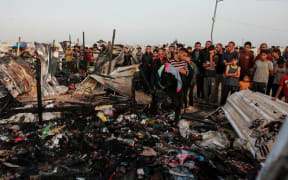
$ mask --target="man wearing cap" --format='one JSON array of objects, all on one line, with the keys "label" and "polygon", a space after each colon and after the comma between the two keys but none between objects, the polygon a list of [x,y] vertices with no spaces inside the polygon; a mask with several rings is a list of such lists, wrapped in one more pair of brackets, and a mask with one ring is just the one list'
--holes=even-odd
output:
[{"label": "man wearing cap", "polygon": [[143,54],[142,52],[142,48],[140,47],[137,48],[136,57],[136,61],[139,63],[143,62],[142,61],[141,62]]}]

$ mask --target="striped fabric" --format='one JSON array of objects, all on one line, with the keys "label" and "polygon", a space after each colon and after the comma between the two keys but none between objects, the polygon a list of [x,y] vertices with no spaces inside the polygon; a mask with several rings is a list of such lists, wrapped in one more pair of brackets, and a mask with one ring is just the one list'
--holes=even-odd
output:
[{"label": "striped fabric", "polygon": [[178,71],[183,70],[185,70],[187,73],[188,76],[189,72],[188,65],[186,61],[182,61],[170,60],[170,64],[178,69]]}]

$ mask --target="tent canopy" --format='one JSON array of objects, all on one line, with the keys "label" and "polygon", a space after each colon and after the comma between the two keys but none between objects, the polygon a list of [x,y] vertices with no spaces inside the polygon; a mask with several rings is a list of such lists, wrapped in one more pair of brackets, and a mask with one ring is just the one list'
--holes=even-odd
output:
[{"label": "tent canopy", "polygon": [[[22,43],[21,45],[20,43],[20,48],[25,48],[26,47],[26,43]],[[13,48],[17,48],[18,47],[18,43],[17,41],[16,45],[10,46]]]}]

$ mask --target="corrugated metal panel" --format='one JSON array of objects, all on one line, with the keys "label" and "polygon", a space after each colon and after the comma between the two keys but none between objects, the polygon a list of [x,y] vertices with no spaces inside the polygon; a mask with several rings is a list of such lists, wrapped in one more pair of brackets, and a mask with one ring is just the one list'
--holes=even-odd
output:
[{"label": "corrugated metal panel", "polygon": [[[253,129],[249,129],[253,121],[259,119],[264,121],[264,124],[274,121],[279,120],[284,115],[288,115],[288,104],[278,100],[274,102],[270,97],[260,93],[256,93],[249,90],[246,90],[235,93],[228,98],[227,102],[223,108],[227,118],[228,119],[239,136],[240,137],[249,141],[250,145],[250,149],[252,153],[256,156],[257,149],[255,145],[256,138],[251,136]],[[265,157],[261,157],[260,159],[265,159]]]},{"label": "corrugated metal panel", "polygon": [[[76,90],[75,94],[85,94],[85,89],[88,89],[85,87],[91,87],[89,88],[95,89],[97,86],[97,82],[99,83],[106,88],[111,89],[114,91],[119,93],[120,95],[129,97],[131,96],[131,92],[132,80],[135,72],[139,71],[139,68],[138,70],[139,64],[129,66],[116,68],[116,70],[110,73],[110,75],[89,75],[80,85],[80,89]],[[152,99],[151,95],[148,95],[141,91],[136,91],[135,94],[136,102],[139,103],[144,104],[148,104],[150,103]]]},{"label": "corrugated metal panel", "polygon": [[287,179],[288,175],[287,167],[288,147],[288,135],[287,131],[288,127],[288,117],[287,117],[285,122],[283,125],[272,150],[270,154],[268,156],[257,178],[257,180],[270,180]]}]

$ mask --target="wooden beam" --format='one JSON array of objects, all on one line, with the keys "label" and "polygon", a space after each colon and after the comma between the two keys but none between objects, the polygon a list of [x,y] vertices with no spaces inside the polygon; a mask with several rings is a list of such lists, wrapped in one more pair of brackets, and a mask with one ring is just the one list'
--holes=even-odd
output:
[{"label": "wooden beam", "polygon": [[17,52],[17,56],[20,56],[20,49],[21,37],[19,35],[18,41]]},{"label": "wooden beam", "polygon": [[111,71],[112,57],[113,53],[112,55],[113,51],[113,49],[115,37],[116,30],[114,28],[113,30],[112,43],[111,48],[109,54],[109,66],[108,73],[109,75]]}]

